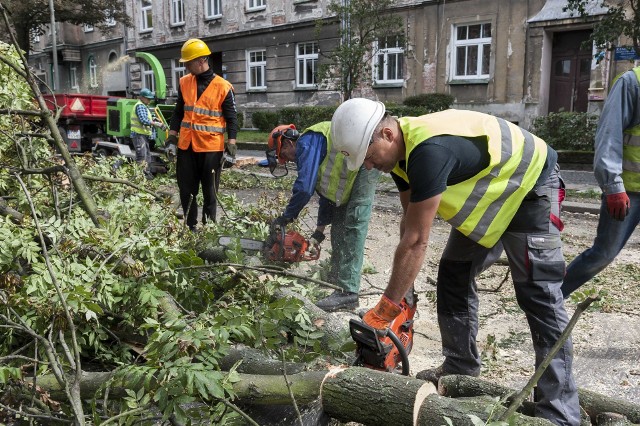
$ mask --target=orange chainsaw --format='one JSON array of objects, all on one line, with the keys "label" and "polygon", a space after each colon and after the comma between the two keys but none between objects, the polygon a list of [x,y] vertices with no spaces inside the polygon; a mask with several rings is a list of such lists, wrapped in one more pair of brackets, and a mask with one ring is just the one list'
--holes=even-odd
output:
[{"label": "orange chainsaw", "polygon": [[401,372],[402,375],[409,375],[409,363],[408,356],[412,349],[414,332],[413,327],[413,319],[417,305],[417,297],[413,294],[413,303],[409,304],[404,297],[400,305],[402,309],[400,314],[392,321],[387,329],[383,331],[377,330],[360,320],[351,319],[349,324],[352,338],[357,343],[355,365],[382,371],[397,373]]},{"label": "orange chainsaw", "polygon": [[218,241],[220,245],[227,247],[232,246],[237,240],[242,249],[248,251],[260,251],[266,259],[270,261],[295,263],[305,261],[317,260],[320,255],[320,246],[316,244],[312,244],[299,233],[292,230],[288,231],[283,227],[279,227],[266,241],[262,241],[244,238],[239,238],[227,236],[221,236]]}]

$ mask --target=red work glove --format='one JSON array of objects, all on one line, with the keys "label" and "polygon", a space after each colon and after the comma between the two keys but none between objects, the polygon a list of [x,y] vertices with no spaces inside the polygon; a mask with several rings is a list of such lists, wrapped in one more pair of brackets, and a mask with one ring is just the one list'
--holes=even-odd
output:
[{"label": "red work glove", "polygon": [[393,319],[400,314],[402,309],[400,305],[393,302],[387,297],[384,294],[381,299],[375,307],[367,312],[362,318],[363,322],[377,330],[385,330]]},{"label": "red work glove", "polygon": [[630,201],[625,191],[620,193],[610,194],[606,195],[607,209],[610,215],[616,220],[623,221],[627,215],[629,211],[630,205]]}]

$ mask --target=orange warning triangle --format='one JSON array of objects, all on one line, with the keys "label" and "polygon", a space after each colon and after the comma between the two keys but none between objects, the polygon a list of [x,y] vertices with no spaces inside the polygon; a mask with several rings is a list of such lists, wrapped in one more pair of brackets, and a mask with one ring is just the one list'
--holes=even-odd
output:
[{"label": "orange warning triangle", "polygon": [[75,98],[70,107],[70,110],[76,112],[81,112],[85,111],[85,108],[83,104],[79,98]]}]

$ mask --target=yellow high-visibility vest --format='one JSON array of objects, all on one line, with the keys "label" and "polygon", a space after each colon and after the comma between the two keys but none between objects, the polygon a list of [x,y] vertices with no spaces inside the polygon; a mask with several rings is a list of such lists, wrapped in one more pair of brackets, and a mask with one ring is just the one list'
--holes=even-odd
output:
[{"label": "yellow high-visibility vest", "polygon": [[[526,195],[534,186],[546,162],[547,154],[547,146],[544,141],[521,128],[500,118],[478,112],[451,109],[418,117],[404,117],[399,119],[406,149],[406,165],[414,148],[431,137],[442,135],[452,135],[466,137],[487,137],[487,147],[490,157],[489,165],[476,175],[462,182],[446,187],[437,212],[455,228],[474,241],[486,247],[493,247],[505,231]],[[398,163],[392,171],[411,185],[406,170],[402,169]]]},{"label": "yellow high-visibility vest", "polygon": [[315,124],[305,129],[305,132],[312,131],[323,134],[327,140],[326,155],[319,167],[316,189],[318,193],[332,201],[338,206],[345,204],[349,199],[358,170],[350,171],[347,169],[344,155],[339,152],[332,151],[332,143],[330,135],[330,121]]}]

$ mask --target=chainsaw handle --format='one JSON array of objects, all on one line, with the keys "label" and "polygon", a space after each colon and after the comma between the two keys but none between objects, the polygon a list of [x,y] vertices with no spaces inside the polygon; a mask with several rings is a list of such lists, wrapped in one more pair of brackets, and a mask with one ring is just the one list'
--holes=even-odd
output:
[{"label": "chainsaw handle", "polygon": [[409,376],[409,364],[408,355],[405,348],[400,340],[394,332],[389,328],[386,329],[386,334],[390,339],[396,347],[399,353],[402,360],[402,375]]}]

